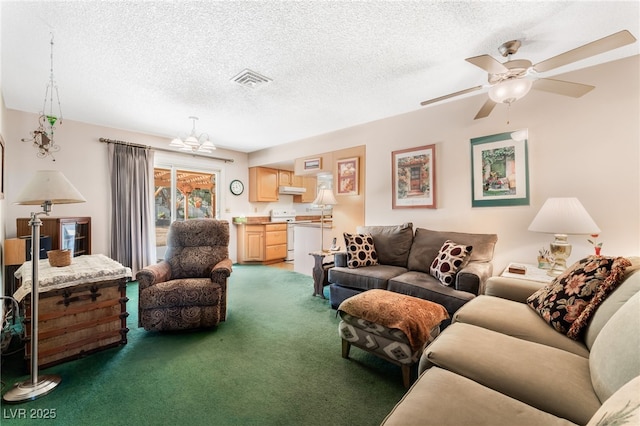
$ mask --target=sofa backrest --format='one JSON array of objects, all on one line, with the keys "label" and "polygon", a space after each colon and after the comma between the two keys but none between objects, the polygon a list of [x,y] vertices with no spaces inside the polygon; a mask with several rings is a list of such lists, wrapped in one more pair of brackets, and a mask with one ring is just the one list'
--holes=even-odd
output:
[{"label": "sofa backrest", "polygon": [[379,263],[387,265],[406,267],[410,250],[413,240],[413,224],[409,222],[401,225],[389,226],[358,226],[356,232],[360,234],[368,233],[372,235]]},{"label": "sofa backrest", "polygon": [[618,309],[604,326],[593,344],[589,357],[589,366],[593,388],[602,403],[626,383],[640,374],[640,357],[638,353],[640,346],[640,291],[629,299],[623,306]]},{"label": "sofa backrest", "polygon": [[600,305],[594,313],[588,325],[585,330],[584,341],[587,348],[591,349],[598,335],[609,320],[632,296],[640,291],[640,257],[627,257],[632,262],[632,266],[627,268],[621,282],[618,286]]},{"label": "sofa backrest", "polygon": [[479,234],[452,232],[435,231],[422,228],[417,228],[414,235],[413,242],[409,255],[407,267],[411,270],[429,273],[430,266],[443,244],[447,240],[451,240],[456,243],[473,246],[469,262],[490,262],[493,258],[494,250],[497,239],[497,234]]}]

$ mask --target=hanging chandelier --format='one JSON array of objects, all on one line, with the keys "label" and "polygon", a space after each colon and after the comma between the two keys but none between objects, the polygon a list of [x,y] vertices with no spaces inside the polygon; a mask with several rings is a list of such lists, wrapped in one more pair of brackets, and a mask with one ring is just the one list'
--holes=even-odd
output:
[{"label": "hanging chandelier", "polygon": [[195,128],[195,123],[198,118],[199,117],[191,116],[188,118],[193,121],[191,133],[185,139],[177,138],[173,139],[169,145],[170,147],[179,148],[180,150],[201,153],[212,153],[216,149],[215,145],[211,142],[207,133],[197,134]]},{"label": "hanging chandelier", "polygon": [[[53,65],[53,52],[54,38],[52,33],[50,43],[51,47],[50,58],[50,77],[46,89],[43,108],[39,117],[39,125],[37,129],[31,132],[31,138],[23,138],[22,142],[32,142],[34,147],[38,150],[36,154],[38,158],[44,158],[50,155],[54,162],[55,160],[52,154],[60,150],[60,146],[55,143],[54,136],[55,127],[56,123],[62,123],[62,115],[57,85],[54,78]],[[54,91],[55,93],[55,100],[57,103],[57,114],[54,113]]]}]

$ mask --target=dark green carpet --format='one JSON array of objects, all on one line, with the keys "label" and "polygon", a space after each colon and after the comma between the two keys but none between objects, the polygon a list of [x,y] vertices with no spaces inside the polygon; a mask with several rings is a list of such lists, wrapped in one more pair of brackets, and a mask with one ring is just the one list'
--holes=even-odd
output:
[{"label": "dark green carpet", "polygon": [[[151,333],[137,328],[137,285],[133,283],[128,286],[129,333],[127,345],[98,353],[42,371],[43,374],[59,374],[63,382],[48,395],[31,402],[15,405],[2,404],[2,424],[34,424],[33,420],[12,419],[20,408],[26,409],[26,417],[40,409],[55,409],[56,419],[39,421],[46,424],[77,425],[185,424],[194,425],[378,425],[404,393],[399,368],[356,348],[351,349],[351,360],[341,359],[341,345],[337,330],[338,320],[328,301],[312,295],[312,278],[297,273],[270,267],[235,265],[229,284],[227,321],[212,330],[181,333]],[[2,370],[3,394],[15,381],[27,379],[22,356],[3,358]]]}]

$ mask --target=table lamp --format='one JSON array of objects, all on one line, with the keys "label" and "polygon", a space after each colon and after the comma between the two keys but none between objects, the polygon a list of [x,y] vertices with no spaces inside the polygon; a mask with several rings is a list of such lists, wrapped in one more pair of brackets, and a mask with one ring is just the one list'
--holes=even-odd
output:
[{"label": "table lamp", "polygon": [[566,261],[571,253],[572,247],[567,241],[568,234],[599,234],[600,230],[581,203],[577,198],[549,198],[545,202],[528,228],[529,231],[548,233],[555,234],[555,239],[550,245],[550,251],[553,257],[553,264],[547,275],[558,276],[566,269]]},{"label": "table lamp", "polygon": [[325,253],[324,246],[324,239],[323,235],[324,231],[324,209],[328,206],[337,204],[335,197],[331,189],[322,188],[324,189],[320,189],[316,198],[313,202],[313,204],[318,205],[321,209],[321,251]]},{"label": "table lamp", "polygon": [[15,204],[26,205],[40,205],[43,210],[39,212],[31,212],[29,224],[32,228],[31,241],[31,263],[32,269],[31,290],[31,363],[30,380],[16,383],[2,398],[6,403],[17,403],[32,400],[49,393],[60,383],[61,379],[58,375],[48,375],[38,376],[38,324],[39,282],[38,278],[40,243],[40,229],[42,222],[38,216],[50,214],[52,204],[59,204],[78,203],[86,201],[83,197],[61,172],[50,170],[42,170],[36,172],[35,176],[29,181],[17,198]]}]

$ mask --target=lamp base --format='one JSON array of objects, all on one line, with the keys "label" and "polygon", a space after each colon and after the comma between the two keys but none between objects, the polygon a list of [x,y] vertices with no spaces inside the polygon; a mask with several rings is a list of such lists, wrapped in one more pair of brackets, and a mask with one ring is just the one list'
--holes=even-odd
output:
[{"label": "lamp base", "polygon": [[550,245],[550,252],[554,260],[550,269],[547,273],[547,275],[556,277],[562,274],[567,269],[566,260],[570,255],[573,247],[567,241],[567,234],[555,234],[555,240]]},{"label": "lamp base", "polygon": [[3,400],[8,403],[17,403],[29,401],[45,395],[52,391],[61,381],[61,377],[56,375],[44,375],[37,378],[39,380],[33,385],[32,380],[16,383],[12,389],[5,393]]}]

